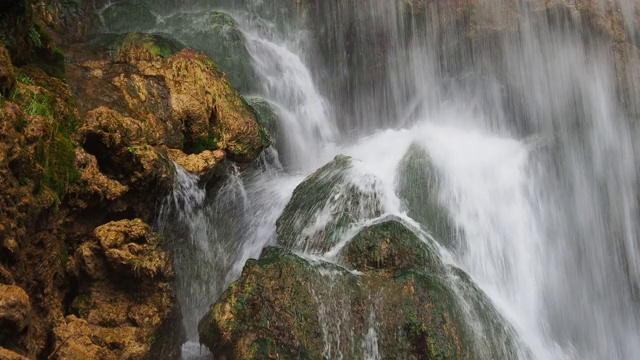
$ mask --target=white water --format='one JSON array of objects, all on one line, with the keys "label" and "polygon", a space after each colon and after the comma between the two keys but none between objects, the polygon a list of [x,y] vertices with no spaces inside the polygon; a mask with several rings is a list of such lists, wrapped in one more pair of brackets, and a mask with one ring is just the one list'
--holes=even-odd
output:
[{"label": "white water", "polygon": [[[305,64],[305,33],[296,33],[282,40],[239,17],[256,70],[263,82],[263,96],[278,108],[285,131],[277,141],[287,143],[280,155],[284,169],[275,161],[279,155],[271,153],[261,170],[240,176],[232,174],[217,195],[206,197],[192,177],[180,174],[181,186],[172,199],[189,242],[199,254],[197,261],[177,258],[179,277],[189,281],[179,292],[189,338],[195,340],[195,323],[232,280],[238,277],[246,259],[259,256],[261,249],[275,241],[275,222],[296,185],[308,174],[341,152],[357,159],[352,181],[368,187],[374,179],[386,213],[399,216],[413,224],[396,193],[397,167],[412,143],[427,150],[441,176],[440,197],[459,231],[458,247],[449,251],[441,248],[442,258],[468,272],[516,332],[522,347],[519,357],[539,359],[634,359],[640,352],[640,311],[637,303],[640,280],[640,250],[638,246],[638,154],[633,143],[638,131],[625,119],[615,97],[611,59],[602,48],[583,44],[571,33],[525,28],[519,42],[507,44],[503,54],[489,54],[501,59],[510,84],[499,84],[498,75],[490,73],[478,84],[466,84],[464,79],[451,86],[438,71],[430,37],[410,47],[397,46],[397,55],[385,64],[394,78],[384,100],[394,103],[398,110],[393,118],[383,118],[394,111],[377,112],[369,97],[352,106],[358,111],[357,129],[348,129],[350,137],[341,142],[334,113],[339,113],[321,94],[319,84]],[[336,359],[341,350],[332,348],[336,318],[321,306],[327,357]],[[386,358],[378,352],[374,316],[363,345],[370,359]],[[518,118],[503,108],[502,85],[515,94],[523,109]],[[471,61],[469,77],[486,68]],[[319,257],[333,262],[339,248]],[[187,346],[184,357],[194,356],[194,347]],[[395,128],[371,130],[383,123]]]}]

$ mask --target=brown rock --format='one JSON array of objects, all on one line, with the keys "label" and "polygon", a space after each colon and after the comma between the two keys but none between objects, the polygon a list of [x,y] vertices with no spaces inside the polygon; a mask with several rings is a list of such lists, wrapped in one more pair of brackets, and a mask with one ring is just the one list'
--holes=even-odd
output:
[{"label": "brown rock", "polygon": [[188,172],[200,177],[202,182],[207,182],[213,177],[220,176],[224,168],[225,154],[223,151],[219,150],[212,151],[206,150],[198,154],[192,154],[188,155],[177,149],[169,149],[167,152],[168,158],[184,168]]},{"label": "brown rock", "polygon": [[159,235],[151,231],[150,227],[139,219],[112,222],[97,228],[95,234],[102,247],[108,263],[116,272],[134,278],[154,278],[158,276],[165,278],[170,278],[172,274],[170,263],[166,253],[158,251],[159,241]]},{"label": "brown rock", "polygon": [[113,201],[120,197],[128,191],[128,187],[115,180],[109,178],[100,171],[97,160],[93,155],[89,154],[81,148],[76,148],[75,151],[76,156],[75,163],[76,168],[79,169],[79,178],[74,189],[77,195],[87,199],[97,197],[100,202],[106,200]]},{"label": "brown rock", "polygon": [[0,360],[28,360],[28,358],[11,351],[8,350],[4,348],[0,347]]},{"label": "brown rock", "polygon": [[16,78],[14,72],[13,66],[7,50],[1,43],[0,46],[0,95],[8,98],[10,96],[13,89],[16,83]]},{"label": "brown rock", "polygon": [[117,359],[116,356],[106,349],[94,344],[91,338],[92,330],[86,320],[80,319],[73,315],[69,315],[63,323],[55,327],[53,331],[55,348],[58,351],[52,354],[51,359],[110,359]]},{"label": "brown rock", "polygon": [[0,343],[3,343],[6,338],[12,338],[26,329],[29,324],[31,309],[29,297],[22,288],[17,286],[0,284]]}]

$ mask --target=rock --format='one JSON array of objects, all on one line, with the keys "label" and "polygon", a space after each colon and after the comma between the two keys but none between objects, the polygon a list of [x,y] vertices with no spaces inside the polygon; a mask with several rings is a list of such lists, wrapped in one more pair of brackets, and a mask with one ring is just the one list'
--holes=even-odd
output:
[{"label": "rock", "polygon": [[[94,200],[100,203],[106,201],[113,201],[123,196],[129,190],[128,186],[123,185],[119,182],[109,178],[100,171],[97,160],[93,155],[89,154],[81,148],[75,148],[75,166],[79,171],[79,178],[73,190],[77,196],[75,198],[75,204],[82,208],[87,208],[87,202]],[[79,205],[78,199],[80,196],[87,201]]]},{"label": "rock", "polygon": [[119,33],[137,31],[147,31],[152,29],[156,26],[157,20],[156,16],[145,6],[137,3],[115,3],[104,10],[101,14],[107,28],[112,32]]},{"label": "rock", "polygon": [[96,228],[95,235],[102,247],[108,264],[118,273],[134,278],[148,278],[152,279],[156,277],[170,279],[173,275],[168,257],[165,252],[158,252],[159,242],[159,235],[151,231],[150,227],[139,219],[113,222]]},{"label": "rock", "polygon": [[362,229],[346,246],[342,253],[345,262],[361,272],[376,269],[391,271],[413,268],[427,270],[431,273],[440,273],[443,266],[437,256],[433,254],[434,250],[432,249],[398,219],[391,218]]},{"label": "rock", "polygon": [[224,168],[225,156],[224,152],[219,150],[212,151],[206,150],[198,154],[192,154],[188,155],[177,149],[168,149],[168,158],[184,168],[188,172],[200,177],[200,182],[207,183],[212,178],[221,176]]},{"label": "rock", "polygon": [[282,124],[278,114],[274,106],[265,99],[258,97],[248,97],[246,100],[253,110],[257,121],[260,126],[267,130],[271,138],[277,146],[280,138]]},{"label": "rock", "polygon": [[30,323],[31,309],[30,301],[29,297],[23,289],[17,286],[0,284],[0,346],[6,346],[9,344],[13,345],[15,340],[19,339],[20,335],[25,333]]},{"label": "rock", "polygon": [[151,227],[138,219],[110,222],[95,229],[95,239],[82,243],[69,262],[68,268],[77,283],[77,295],[71,302],[70,309],[71,315],[57,325],[53,332],[55,347],[61,349],[52,355],[51,359],[84,358],[117,359],[148,359],[153,358],[178,359],[184,335],[178,303],[172,288],[173,274],[172,265],[163,249],[159,235],[151,231]]},{"label": "rock", "polygon": [[[118,107],[115,111],[140,123],[149,146],[165,145],[171,148],[183,149],[187,153],[199,153],[206,150],[224,150],[231,160],[246,163],[256,158],[269,143],[268,135],[257,123],[252,111],[228,81],[225,75],[217,70],[217,65],[204,54],[185,49],[171,55],[174,50],[169,43],[162,43],[157,36],[129,34],[119,43],[111,44],[112,56],[109,60],[94,60],[90,58],[106,56],[104,54],[78,51],[74,58],[80,63],[70,66],[70,82],[77,88],[82,88],[86,92],[99,95]],[[94,98],[84,99],[82,94],[79,101],[87,109],[97,102]],[[101,88],[110,90],[101,94]],[[90,150],[97,157],[100,164],[100,157]]]},{"label": "rock", "polygon": [[0,347],[0,360],[28,360],[28,358],[11,351],[8,350],[4,348]]},{"label": "rock", "polygon": [[412,144],[398,167],[397,182],[397,188],[398,194],[407,210],[410,217],[418,222],[442,245],[453,249],[456,243],[456,230],[448,211],[441,203],[439,197],[439,173],[432,163],[429,154],[417,144]]},{"label": "rock", "polygon": [[[164,192],[171,187],[173,176],[173,167],[155,149],[148,145],[148,128],[138,121],[124,116],[117,112],[104,107],[100,107],[88,113],[85,119],[85,124],[79,131],[83,148],[89,153],[95,156],[101,172],[119,180],[121,184],[132,185],[141,188],[152,186]],[[115,190],[124,190],[111,182]]]},{"label": "rock", "polygon": [[381,215],[381,206],[375,191],[366,190],[351,182],[349,177],[352,165],[352,159],[343,155],[339,155],[330,162],[305,179],[294,191],[291,199],[276,222],[278,244],[288,249],[300,250],[312,253],[326,252],[340,241],[347,230],[359,220],[370,219]]},{"label": "rock", "polygon": [[84,319],[80,319],[73,315],[69,315],[63,323],[55,327],[53,331],[55,344],[58,351],[54,353],[52,359],[117,359],[109,350],[101,347],[93,343],[92,338],[92,330],[88,323]]},{"label": "rock", "polygon": [[171,34],[188,46],[204,53],[216,61],[219,67],[228,77],[231,82],[243,93],[247,93],[257,90],[257,85],[259,81],[251,63],[251,58],[245,46],[246,41],[236,22],[231,16],[217,11],[205,10],[200,12],[186,13],[179,13],[165,19],[159,27],[164,31]]},{"label": "rock", "polygon": [[5,98],[9,98],[14,87],[16,83],[16,78],[14,72],[13,66],[8,52],[4,46],[0,44],[0,95],[4,96]]},{"label": "rock", "polygon": [[[461,300],[451,288],[443,268],[440,276],[410,269],[403,270],[394,275],[379,272],[358,276],[348,272],[336,265],[317,260],[309,261],[282,250],[270,248],[265,250],[259,260],[249,260],[239,280],[233,284],[202,319],[198,327],[201,342],[211,350],[214,356],[229,359],[288,358],[296,357],[314,359],[342,354],[351,358],[365,358],[368,354],[365,345],[367,337],[374,331],[380,358],[394,358],[419,359],[428,354],[436,359],[476,359],[482,350],[478,347],[472,331],[465,321]],[[493,347],[488,358],[513,358],[512,343],[500,343],[504,338],[487,340]]]}]

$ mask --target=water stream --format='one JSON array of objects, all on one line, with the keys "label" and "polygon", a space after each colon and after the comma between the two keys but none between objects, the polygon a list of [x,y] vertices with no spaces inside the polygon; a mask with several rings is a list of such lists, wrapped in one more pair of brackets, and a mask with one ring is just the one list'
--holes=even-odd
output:
[{"label": "water stream", "polygon": [[[640,242],[640,213],[638,207],[638,150],[633,141],[640,135],[631,117],[640,104],[620,101],[616,95],[615,60],[609,49],[598,37],[569,16],[559,25],[554,16],[539,16],[535,1],[481,1],[477,16],[492,15],[491,25],[508,28],[512,12],[519,12],[519,29],[473,45],[464,44],[453,26],[417,12],[407,14],[393,1],[369,0],[359,6],[356,1],[326,2],[321,11],[324,27],[307,24],[279,27],[257,12],[262,2],[249,1],[246,8],[233,7],[226,9],[238,22],[262,88],[257,92],[276,108],[284,131],[279,133],[280,154],[271,148],[260,158],[260,167],[242,174],[231,170],[220,190],[207,193],[197,179],[180,169],[176,191],[164,203],[159,221],[173,240],[180,302],[190,343],[184,346],[184,358],[195,358],[204,352],[197,345],[196,323],[230,283],[239,277],[246,259],[258,257],[264,247],[275,242],[275,222],[295,187],[309,174],[340,153],[356,158],[353,182],[374,178],[385,212],[413,222],[396,191],[398,166],[413,143],[426,151],[440,174],[439,199],[458,230],[454,248],[441,247],[442,259],[467,271],[515,332],[521,359],[634,359],[640,352]],[[390,358],[378,352],[376,322],[381,320],[372,312],[364,346],[367,359]],[[330,45],[320,57],[308,28],[330,29]],[[633,13],[636,2],[620,1],[625,14]],[[314,255],[331,262],[337,250]],[[634,16],[626,16],[625,23],[634,27]],[[630,63],[640,64],[637,54]]]}]

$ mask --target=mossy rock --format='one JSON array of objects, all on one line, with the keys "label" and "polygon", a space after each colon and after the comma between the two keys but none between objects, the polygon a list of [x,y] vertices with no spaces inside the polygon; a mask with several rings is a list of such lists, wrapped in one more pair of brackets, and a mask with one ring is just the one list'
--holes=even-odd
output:
[{"label": "mossy rock", "polygon": [[325,252],[341,241],[344,234],[355,223],[362,220],[374,218],[381,215],[382,211],[380,202],[375,192],[366,191],[350,181],[350,174],[353,159],[343,155],[338,155],[330,162],[305,179],[294,191],[291,199],[276,222],[278,244],[286,248],[304,251],[311,253],[320,253]]},{"label": "mossy rock", "polygon": [[257,90],[258,79],[251,63],[251,59],[245,44],[246,40],[234,19],[230,16],[221,12],[208,10],[194,13],[180,13],[166,18],[163,23],[159,25],[159,29],[171,34],[188,46],[204,53],[216,61],[221,71],[226,73],[231,83],[242,93],[247,93]]},{"label": "mossy rock", "polygon": [[10,99],[23,109],[25,115],[23,127],[28,128],[32,125],[40,129],[31,140],[29,154],[25,153],[14,166],[17,171],[17,176],[35,182],[39,190],[49,189],[55,194],[58,200],[62,199],[66,193],[68,187],[74,183],[79,177],[78,171],[74,165],[76,145],[71,136],[76,132],[78,121],[74,100],[67,85],[59,79],[48,75],[38,68],[30,66],[17,70],[17,82]]},{"label": "mossy rock", "polygon": [[107,34],[101,34],[96,36],[91,39],[91,43],[110,49],[113,59],[124,61],[120,57],[125,53],[130,57],[137,54],[148,53],[151,57],[155,56],[165,58],[167,58],[185,48],[186,46],[178,41],[164,35],[158,34],[148,34],[133,32],[132,33],[118,34],[111,33]]},{"label": "mossy rock", "polygon": [[428,153],[417,144],[412,144],[399,165],[397,177],[397,192],[407,210],[410,217],[418,222],[428,231],[432,234],[436,241],[445,246],[450,248],[455,246],[456,231],[447,209],[441,203],[439,197],[439,175]]},{"label": "mossy rock", "polygon": [[429,269],[431,273],[441,273],[443,265],[430,247],[418,237],[415,233],[402,223],[400,219],[392,217],[377,224],[366,227],[357,234],[342,251],[343,259],[346,263],[360,271],[377,270],[395,270],[412,268]]},{"label": "mossy rock", "polygon": [[16,78],[11,60],[8,52],[4,46],[0,42],[0,95],[6,98],[10,96],[13,90],[16,83]]},{"label": "mossy rock", "polygon": [[281,122],[275,107],[268,101],[260,97],[247,97],[246,100],[248,104],[253,110],[258,124],[266,130],[270,136],[271,140],[277,145],[280,136]]},{"label": "mossy rock", "polygon": [[146,6],[134,3],[128,3],[117,3],[110,6],[102,12],[102,17],[106,26],[109,31],[117,33],[152,30],[156,26],[157,18]]},{"label": "mossy rock", "polygon": [[266,257],[256,260],[249,260],[244,269],[241,279],[231,285],[221,298],[201,320],[198,327],[201,343],[205,343],[216,356],[224,356],[228,359],[297,358],[308,359],[317,359],[322,357],[322,333],[316,310],[317,306],[308,282],[314,280],[314,272],[307,269],[311,266],[305,261],[297,256],[273,249]]},{"label": "mossy rock", "polygon": [[[420,270],[406,269],[393,276],[379,272],[357,276],[331,263],[318,260],[307,260],[279,248],[266,248],[259,260],[249,260],[240,279],[227,290],[199,324],[200,341],[210,349],[214,356],[229,359],[297,358],[309,359],[332,358],[340,354],[347,358],[366,358],[367,350],[364,345],[373,330],[376,337],[377,350],[381,358],[419,359],[484,359],[511,358],[499,349],[495,352],[479,350],[474,333],[467,322],[460,299],[446,275],[431,273]],[[494,343],[505,340],[499,337]]]}]

